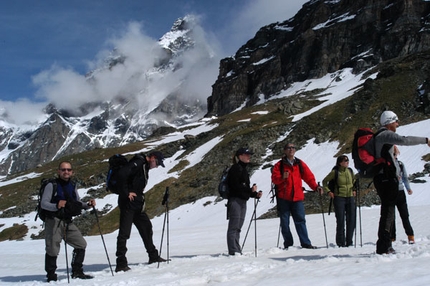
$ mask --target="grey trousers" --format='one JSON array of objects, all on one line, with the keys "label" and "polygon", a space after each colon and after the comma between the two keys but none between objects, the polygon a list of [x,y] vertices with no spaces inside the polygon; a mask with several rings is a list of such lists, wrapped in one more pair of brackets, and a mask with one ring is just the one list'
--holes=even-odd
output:
[{"label": "grey trousers", "polygon": [[228,204],[227,208],[228,206],[229,221],[227,233],[227,242],[228,250],[229,254],[241,253],[242,251],[240,244],[240,235],[241,229],[244,223],[246,213],[247,205],[247,201],[239,198],[230,198]]},{"label": "grey trousers", "polygon": [[80,231],[75,224],[71,222],[67,224],[63,221],[57,218],[47,218],[45,222],[45,250],[48,255],[54,257],[58,256],[60,250],[61,244],[63,237],[67,243],[75,249],[86,249],[87,244]]}]

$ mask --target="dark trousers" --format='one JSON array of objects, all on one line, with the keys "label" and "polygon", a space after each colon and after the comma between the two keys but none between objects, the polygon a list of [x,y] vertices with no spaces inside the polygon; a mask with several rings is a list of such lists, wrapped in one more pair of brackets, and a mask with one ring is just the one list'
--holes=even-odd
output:
[{"label": "dark trousers", "polygon": [[242,253],[242,250],[240,244],[240,237],[241,229],[244,223],[247,207],[247,201],[242,199],[233,197],[229,199],[228,206],[228,214],[229,220],[227,234],[227,242],[228,250],[229,254]]},{"label": "dark trousers", "polygon": [[379,254],[387,253],[388,249],[392,247],[391,234],[391,229],[394,221],[395,213],[395,208],[398,192],[398,181],[394,178],[387,178],[383,174],[375,176],[374,180],[374,184],[381,201],[380,218],[378,232],[378,239],[376,245],[376,253]]},{"label": "dark trousers", "polygon": [[303,201],[298,201],[294,202],[285,200],[278,198],[277,203],[278,210],[280,217],[281,230],[284,240],[284,247],[287,248],[293,245],[294,242],[289,223],[290,223],[290,215],[292,216],[299,239],[302,247],[303,246],[311,245],[311,242],[309,238],[306,225],[305,212]]},{"label": "dark trousers", "polygon": [[[354,197],[341,197],[335,196],[333,201],[336,219],[336,243],[339,247],[350,246],[353,244],[353,236],[355,228],[356,222],[356,215],[355,202]],[[346,234],[345,231],[345,221],[346,223]]]},{"label": "dark trousers", "polygon": [[117,239],[117,249],[116,253],[117,259],[117,267],[124,267],[128,265],[126,254],[127,250],[126,243],[130,236],[132,225],[133,223],[138,230],[147,252],[150,259],[154,259],[158,258],[158,251],[153,243],[153,235],[152,224],[149,218],[146,213],[139,210],[125,209],[120,209],[120,220],[119,231]]},{"label": "dark trousers", "polygon": [[[409,220],[409,215],[406,198],[405,192],[403,190],[398,192],[397,200],[396,201],[396,205],[401,218],[402,222],[406,235],[411,236],[415,235],[414,234],[411,224]],[[394,241],[396,238],[396,230],[395,221],[394,219],[393,224],[391,230],[391,237]]]}]

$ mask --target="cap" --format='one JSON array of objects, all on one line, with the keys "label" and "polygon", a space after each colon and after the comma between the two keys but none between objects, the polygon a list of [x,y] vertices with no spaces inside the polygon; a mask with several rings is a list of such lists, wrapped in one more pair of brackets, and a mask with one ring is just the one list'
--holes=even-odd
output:
[{"label": "cap", "polygon": [[165,167],[164,163],[163,162],[164,158],[163,154],[159,151],[154,151],[149,154],[149,157],[155,156],[157,160],[157,165],[160,166]]},{"label": "cap", "polygon": [[384,126],[394,122],[398,121],[398,117],[397,116],[394,112],[390,111],[385,111],[381,114],[380,121],[381,126]]},{"label": "cap", "polygon": [[255,153],[251,152],[248,148],[241,148],[236,151],[236,156],[238,156],[244,154],[248,154],[252,155]]}]

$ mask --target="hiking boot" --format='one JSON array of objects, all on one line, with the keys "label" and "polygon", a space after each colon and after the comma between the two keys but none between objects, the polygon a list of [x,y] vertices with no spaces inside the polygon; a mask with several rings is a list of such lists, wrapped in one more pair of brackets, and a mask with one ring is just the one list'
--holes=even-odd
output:
[{"label": "hiking boot", "polygon": [[158,262],[167,262],[167,260],[162,258],[163,257],[157,256],[159,257],[149,259],[148,264],[150,264]]},{"label": "hiking boot", "polygon": [[82,279],[90,279],[94,278],[93,276],[85,274],[81,269],[80,271],[76,271],[72,272],[71,278],[72,277],[74,280],[75,278]]},{"label": "hiking boot", "polygon": [[414,236],[412,235],[408,235],[408,243],[410,244],[414,244],[415,243]]},{"label": "hiking boot", "polygon": [[310,244],[305,244],[301,246],[303,247],[301,248],[310,249],[317,249],[317,247]]},{"label": "hiking boot", "polygon": [[130,270],[131,270],[131,268],[127,266],[119,267],[118,266],[115,268],[115,272],[119,272],[121,271],[126,272]]},{"label": "hiking boot", "polygon": [[394,254],[397,252],[391,247],[389,247],[386,253],[387,254]]},{"label": "hiking boot", "polygon": [[48,274],[47,277],[47,282],[49,283],[51,281],[57,281],[57,274],[53,273],[54,274]]}]

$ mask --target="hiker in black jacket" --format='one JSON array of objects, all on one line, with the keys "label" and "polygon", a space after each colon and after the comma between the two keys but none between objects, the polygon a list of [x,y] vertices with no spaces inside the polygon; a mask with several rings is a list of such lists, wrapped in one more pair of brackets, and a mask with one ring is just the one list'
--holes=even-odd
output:
[{"label": "hiker in black jacket", "polygon": [[240,148],[235,154],[233,160],[233,164],[228,173],[229,199],[228,198],[227,208],[229,223],[227,233],[227,243],[229,255],[235,255],[235,253],[242,253],[241,247],[239,242],[241,229],[243,225],[246,214],[247,205],[246,204],[250,197],[260,198],[263,192],[257,192],[257,185],[250,186],[250,179],[246,167],[250,162],[252,152],[246,148]]},{"label": "hiker in black jacket", "polygon": [[120,222],[117,240],[116,263],[116,272],[130,270],[126,256],[127,248],[126,243],[130,236],[132,224],[136,226],[142,239],[149,257],[149,264],[157,262],[163,262],[167,261],[159,256],[158,251],[153,243],[153,233],[151,221],[144,210],[145,205],[144,190],[149,178],[148,174],[150,169],[160,166],[164,167],[162,152],[155,151],[147,155],[141,154],[135,155],[125,166],[120,169],[118,173],[120,188],[120,192],[118,198],[118,204],[120,211]]},{"label": "hiker in black jacket", "polygon": [[376,245],[376,254],[393,254],[396,252],[392,247],[391,235],[390,233],[395,215],[395,206],[399,190],[399,180],[397,175],[401,171],[397,161],[394,157],[394,145],[405,145],[409,146],[413,145],[426,144],[430,146],[429,139],[425,137],[405,136],[401,136],[395,133],[399,123],[397,115],[391,111],[384,111],[381,115],[380,120],[381,128],[377,136],[372,138],[375,149],[375,159],[384,161],[381,165],[381,170],[374,176],[373,181],[376,189],[381,201],[381,205],[380,218],[378,232],[378,239]]}]

